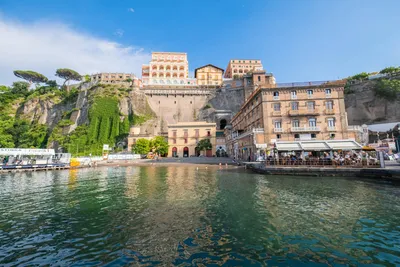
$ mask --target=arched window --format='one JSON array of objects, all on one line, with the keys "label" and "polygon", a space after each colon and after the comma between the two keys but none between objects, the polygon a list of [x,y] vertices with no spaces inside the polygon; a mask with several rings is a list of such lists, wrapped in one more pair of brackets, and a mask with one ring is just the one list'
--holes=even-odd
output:
[{"label": "arched window", "polygon": [[178,76],[181,78],[185,77],[184,76],[184,74],[182,73]]},{"label": "arched window", "polygon": [[177,80],[173,80],[174,85],[175,84],[178,84],[178,81]]},{"label": "arched window", "polygon": [[173,73],[173,75],[171,75],[175,78],[178,77],[177,73]]},{"label": "arched window", "polygon": [[167,65],[166,68],[167,71],[171,70],[171,66],[169,65]]},{"label": "arched window", "polygon": [[223,130],[226,126],[227,122],[226,119],[222,119],[221,121],[220,119],[220,130]]},{"label": "arched window", "polygon": [[177,66],[173,66],[173,70],[175,71],[178,70]]},{"label": "arched window", "polygon": [[184,80],[180,80],[180,84],[184,84]]},{"label": "arched window", "polygon": [[166,74],[167,79],[168,78],[172,77],[171,76],[171,75],[168,71]]},{"label": "arched window", "polygon": [[153,70],[157,70],[157,66],[155,65],[153,65],[152,68]]},{"label": "arched window", "polygon": [[182,67],[181,65],[179,68],[180,71],[183,71],[184,69],[183,65]]},{"label": "arched window", "polygon": [[237,73],[237,69],[235,69],[234,68],[233,73]]},{"label": "arched window", "polygon": [[241,70],[240,68],[239,73],[243,73],[242,68]]},{"label": "arched window", "polygon": [[273,94],[273,99],[275,100],[279,100],[279,92],[277,91],[276,90]]},{"label": "arched window", "polygon": [[162,73],[159,73],[159,77],[164,77],[164,73],[160,72]]}]

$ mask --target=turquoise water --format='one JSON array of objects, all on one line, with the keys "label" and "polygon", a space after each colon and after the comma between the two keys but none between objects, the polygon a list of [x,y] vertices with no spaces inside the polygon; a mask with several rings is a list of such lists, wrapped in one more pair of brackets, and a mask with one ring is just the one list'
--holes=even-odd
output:
[{"label": "turquoise water", "polygon": [[257,175],[240,171],[201,167],[197,170],[189,166],[149,167],[123,167],[28,173],[0,174],[0,266],[22,266],[43,265],[66,266],[222,266],[358,266],[400,266],[400,187],[394,184],[346,178],[286,177]]}]

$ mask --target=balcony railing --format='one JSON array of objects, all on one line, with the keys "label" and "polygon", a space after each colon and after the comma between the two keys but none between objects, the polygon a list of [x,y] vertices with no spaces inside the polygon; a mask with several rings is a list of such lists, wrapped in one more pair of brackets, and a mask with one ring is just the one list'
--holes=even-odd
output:
[{"label": "balcony railing", "polygon": [[319,115],[319,113],[320,113],[318,109],[302,109],[298,110],[290,110],[288,114],[290,116],[300,116],[315,115]]},{"label": "balcony railing", "polygon": [[273,96],[273,100],[279,100],[279,96]]},{"label": "balcony railing", "polygon": [[274,128],[274,132],[277,133],[282,133],[283,132],[283,128]]},{"label": "balcony railing", "polygon": [[297,95],[291,95],[291,99],[293,100],[297,99]]},{"label": "balcony railing", "polygon": [[313,94],[307,94],[307,98],[309,99],[313,98]]},{"label": "balcony railing", "polygon": [[326,96],[325,94],[326,98],[331,98],[333,96],[330,94],[326,94]]},{"label": "balcony railing", "polygon": [[280,111],[272,111],[271,114],[273,116],[281,116],[282,114],[282,112]]},{"label": "balcony railing", "polygon": [[324,112],[324,114],[328,115],[332,115],[335,114],[335,110],[333,109],[325,109]]},{"label": "balcony railing", "polygon": [[329,131],[336,131],[336,127],[334,126],[328,126],[327,129]]},{"label": "balcony railing", "polygon": [[318,126],[314,126],[310,127],[292,127],[291,130],[293,132],[318,132],[320,131],[320,127]]}]

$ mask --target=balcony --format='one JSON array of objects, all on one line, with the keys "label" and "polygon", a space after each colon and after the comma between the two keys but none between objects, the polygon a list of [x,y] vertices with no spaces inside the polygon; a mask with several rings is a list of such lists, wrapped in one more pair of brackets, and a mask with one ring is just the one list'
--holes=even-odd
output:
[{"label": "balcony", "polygon": [[298,110],[290,110],[288,114],[290,116],[305,116],[314,115],[318,115],[320,114],[319,110],[315,109],[302,109]]},{"label": "balcony", "polygon": [[307,98],[310,99],[314,98],[313,94],[307,94]]},{"label": "balcony", "polygon": [[279,96],[273,96],[273,100],[279,100]]},{"label": "balcony", "polygon": [[291,95],[291,100],[296,100],[297,99],[297,95]]},{"label": "balcony", "polygon": [[318,126],[315,126],[311,127],[293,127],[291,128],[291,132],[318,132],[320,131],[320,127]]},{"label": "balcony", "polygon": [[331,98],[333,96],[330,94],[326,94],[325,97],[327,98]]},{"label": "balcony", "polygon": [[336,127],[334,126],[328,126],[327,129],[327,131],[332,132],[332,131],[336,131]]},{"label": "balcony", "polygon": [[274,128],[274,133],[283,133],[284,132],[283,128]]},{"label": "balcony", "polygon": [[335,114],[335,110],[333,109],[325,109],[324,112],[325,115],[334,115]]},{"label": "balcony", "polygon": [[271,116],[281,116],[282,114],[282,112],[280,111],[272,111],[271,114]]}]

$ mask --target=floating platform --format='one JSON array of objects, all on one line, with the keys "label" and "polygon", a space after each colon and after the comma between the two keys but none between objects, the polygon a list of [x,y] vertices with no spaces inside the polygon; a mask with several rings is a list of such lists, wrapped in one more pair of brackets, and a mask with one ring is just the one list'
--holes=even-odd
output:
[{"label": "floating platform", "polygon": [[0,173],[8,172],[27,171],[51,170],[53,170],[70,169],[70,164],[57,163],[59,164],[37,164],[17,165],[0,165]]}]

